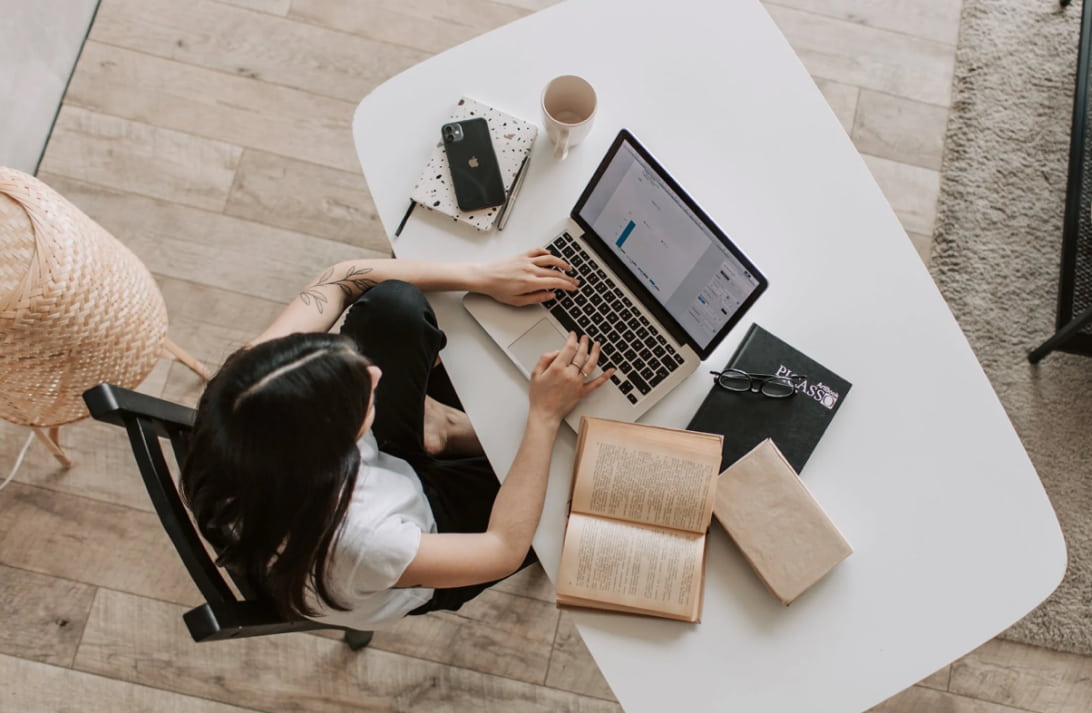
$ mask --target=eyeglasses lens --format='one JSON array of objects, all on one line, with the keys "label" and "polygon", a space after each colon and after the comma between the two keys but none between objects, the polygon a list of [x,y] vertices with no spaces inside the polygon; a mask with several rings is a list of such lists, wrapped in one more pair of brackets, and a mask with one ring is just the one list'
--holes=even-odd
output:
[{"label": "eyeglasses lens", "polygon": [[724,372],[718,375],[717,381],[720,386],[728,390],[744,392],[750,390],[751,381],[750,377],[745,374],[734,372]]},{"label": "eyeglasses lens", "polygon": [[781,378],[773,378],[763,382],[761,388],[762,393],[769,397],[776,398],[783,398],[791,396],[796,392],[793,383],[787,379]]}]

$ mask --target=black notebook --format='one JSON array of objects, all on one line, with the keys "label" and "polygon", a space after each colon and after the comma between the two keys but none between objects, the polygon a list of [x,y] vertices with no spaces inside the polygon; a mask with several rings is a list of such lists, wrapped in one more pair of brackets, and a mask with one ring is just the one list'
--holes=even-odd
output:
[{"label": "black notebook", "polygon": [[711,390],[686,428],[691,430],[724,435],[721,472],[767,438],[771,438],[799,474],[851,388],[850,383],[758,325],[753,324],[725,368],[736,368],[747,372],[787,376],[802,375],[808,377],[797,384],[797,394],[788,398],[770,398],[760,393],[730,391],[717,386],[710,375]]}]

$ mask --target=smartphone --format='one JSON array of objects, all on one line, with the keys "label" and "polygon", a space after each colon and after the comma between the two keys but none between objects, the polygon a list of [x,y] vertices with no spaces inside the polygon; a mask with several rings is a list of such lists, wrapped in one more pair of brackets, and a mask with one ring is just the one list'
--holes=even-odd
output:
[{"label": "smartphone", "polygon": [[472,211],[502,205],[506,198],[503,182],[486,119],[480,117],[444,124],[440,129],[451,173],[451,178],[459,210]]}]

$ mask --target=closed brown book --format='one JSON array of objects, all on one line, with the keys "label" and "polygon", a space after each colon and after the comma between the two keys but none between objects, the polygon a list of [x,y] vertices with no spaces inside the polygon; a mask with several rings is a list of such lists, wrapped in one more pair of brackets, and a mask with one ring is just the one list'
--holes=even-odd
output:
[{"label": "closed brown book", "polygon": [[734,541],[766,586],[783,604],[788,605],[819,580],[851,553],[852,549],[819,505],[772,440],[766,439],[719,475],[713,515]]}]

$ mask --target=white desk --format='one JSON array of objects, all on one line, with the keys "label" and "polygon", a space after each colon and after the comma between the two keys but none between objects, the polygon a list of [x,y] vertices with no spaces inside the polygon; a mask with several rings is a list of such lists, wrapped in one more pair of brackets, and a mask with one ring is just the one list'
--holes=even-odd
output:
[{"label": "white desk", "polygon": [[[450,107],[462,93],[538,122],[540,89],[555,75],[574,72],[588,78],[600,94],[600,109],[591,136],[562,163],[553,161],[544,136],[535,149],[531,171],[506,231],[480,234],[417,210],[394,247],[399,257],[472,260],[508,255],[541,243],[559,226],[620,126],[631,129],[769,278],[770,288],[707,364],[722,367],[750,322],[756,321],[854,382],[853,390],[803,472],[806,483],[856,550],[851,557],[788,609],[778,606],[717,527],[711,538],[703,622],[697,625],[608,614],[580,613],[576,624],[619,700],[629,713],[669,711],[860,711],[892,695],[996,635],[1033,608],[1058,585],[1067,559],[1059,526],[1032,465],[959,329],[869,172],[797,58],[757,0],[638,3],[621,0],[572,0],[436,56],[379,87],[360,103],[353,125],[358,153],[382,222],[392,233]],[[444,360],[497,472],[504,473],[514,457],[526,411],[526,382],[462,310],[458,295],[442,294],[431,299],[449,339]],[[549,576],[556,576],[575,437],[565,430],[555,449],[548,500],[534,545]],[[684,427],[711,383],[701,370],[644,418],[647,422]]]}]

